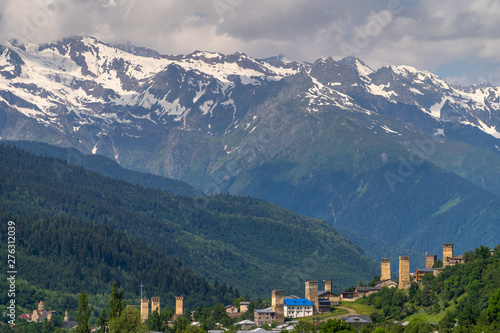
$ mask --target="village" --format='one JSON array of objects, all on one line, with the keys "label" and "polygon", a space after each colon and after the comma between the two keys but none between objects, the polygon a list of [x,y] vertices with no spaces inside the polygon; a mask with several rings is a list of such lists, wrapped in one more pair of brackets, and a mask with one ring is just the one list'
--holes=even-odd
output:
[{"label": "village", "polygon": [[[292,330],[298,322],[297,319],[328,313],[343,302],[352,302],[379,291],[384,287],[408,290],[412,282],[422,283],[422,279],[425,274],[439,275],[443,271],[444,267],[464,263],[464,255],[458,255],[454,256],[452,243],[443,243],[443,254],[442,267],[437,267],[437,255],[425,255],[425,268],[417,268],[414,272],[410,272],[410,256],[399,256],[399,276],[398,281],[391,279],[391,258],[381,258],[381,270],[380,281],[376,282],[375,286],[363,287],[355,287],[354,290],[337,293],[332,292],[332,280],[323,280],[324,286],[323,290],[319,290],[318,281],[305,281],[305,299],[292,295],[285,296],[285,290],[271,290],[271,307],[254,310],[253,320],[246,319],[234,324],[242,331],[261,333],[269,332],[261,326],[273,327],[271,331]],[[30,322],[42,322],[46,320],[50,321],[56,312],[46,309],[42,299],[33,313],[20,314],[19,318]],[[156,311],[160,314],[160,297],[142,298],[139,308],[142,323],[148,320],[149,316]],[[225,306],[225,312],[231,318],[238,318],[249,311],[250,302],[242,301],[239,306],[229,305]],[[169,323],[170,327],[181,316],[185,316],[184,296],[175,296],[175,313]],[[352,324],[371,323],[370,317],[365,315],[350,315],[341,318],[347,323]],[[69,319],[68,310],[64,316],[64,322],[72,326],[77,323]],[[208,331],[212,333],[223,333],[226,329],[221,324],[217,323],[219,329]],[[201,327],[201,323],[194,321],[194,312],[192,312],[190,326]],[[136,305],[127,305],[127,307],[136,308]],[[490,250],[493,256],[495,250]],[[97,331],[98,327],[91,331]]]}]

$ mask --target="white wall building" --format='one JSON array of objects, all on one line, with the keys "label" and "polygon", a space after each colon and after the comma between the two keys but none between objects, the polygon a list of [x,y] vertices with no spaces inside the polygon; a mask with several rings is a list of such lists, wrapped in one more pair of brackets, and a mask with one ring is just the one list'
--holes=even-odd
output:
[{"label": "white wall building", "polygon": [[284,316],[288,318],[297,318],[309,316],[313,316],[313,302],[306,299],[284,299]]}]

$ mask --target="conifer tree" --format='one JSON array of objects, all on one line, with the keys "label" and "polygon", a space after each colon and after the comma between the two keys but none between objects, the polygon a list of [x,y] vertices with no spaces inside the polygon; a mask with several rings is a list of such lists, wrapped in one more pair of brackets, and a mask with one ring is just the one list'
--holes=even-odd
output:
[{"label": "conifer tree", "polygon": [[112,287],[112,290],[109,301],[109,307],[110,311],[109,318],[110,321],[115,318],[119,317],[121,313],[124,308],[123,289],[119,292],[118,289],[118,284],[115,280]]},{"label": "conifer tree", "polygon": [[87,333],[90,331],[88,321],[89,321],[90,313],[89,303],[87,295],[85,291],[81,294],[81,295],[79,299],[78,310],[77,320],[78,324],[77,332],[80,333]]}]

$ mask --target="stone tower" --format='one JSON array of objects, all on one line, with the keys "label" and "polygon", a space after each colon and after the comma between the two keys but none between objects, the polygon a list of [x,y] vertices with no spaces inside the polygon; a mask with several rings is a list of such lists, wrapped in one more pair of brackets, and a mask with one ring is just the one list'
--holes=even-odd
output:
[{"label": "stone tower", "polygon": [[410,257],[408,256],[399,256],[399,283],[398,288],[401,289],[409,289],[411,283],[410,282],[410,261],[409,263]]},{"label": "stone tower", "polygon": [[273,290],[272,293],[272,308],[273,310],[276,314],[276,321],[277,325],[281,325],[284,324],[284,290]]},{"label": "stone tower", "polygon": [[148,318],[149,312],[149,299],[147,298],[142,298],[141,301],[141,322],[145,322]]},{"label": "stone tower", "polygon": [[151,299],[152,305],[151,310],[152,314],[155,310],[158,310],[158,315],[160,315],[160,297],[152,297]]},{"label": "stone tower", "polygon": [[380,281],[387,280],[391,279],[390,262],[390,258],[381,258],[381,272]]},{"label": "stone tower", "polygon": [[445,267],[449,264],[447,258],[453,258],[453,243],[443,243],[443,268]]},{"label": "stone tower", "polygon": [[38,310],[40,311],[44,311],[45,309],[45,305],[43,301],[44,300],[41,300],[38,305]]},{"label": "stone tower", "polygon": [[325,283],[325,291],[332,292],[332,281],[330,280],[326,280]]},{"label": "stone tower", "polygon": [[240,302],[240,313],[246,313],[248,311],[248,307],[250,303],[251,302]]},{"label": "stone tower", "polygon": [[318,291],[318,281],[306,281],[305,284],[305,298],[309,300],[313,303],[313,314],[318,314],[319,312]]},{"label": "stone tower", "polygon": [[66,310],[63,321],[66,322],[70,321],[69,320],[69,315],[67,310]]},{"label": "stone tower", "polygon": [[425,257],[425,261],[426,265],[425,268],[428,269],[432,269],[437,260],[437,255],[426,255]]},{"label": "stone tower", "polygon": [[184,311],[184,296],[176,296],[176,315],[183,315]]}]

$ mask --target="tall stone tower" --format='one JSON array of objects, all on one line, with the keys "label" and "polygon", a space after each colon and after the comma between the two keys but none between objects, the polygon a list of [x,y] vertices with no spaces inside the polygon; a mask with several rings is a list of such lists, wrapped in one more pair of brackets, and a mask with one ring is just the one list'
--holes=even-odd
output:
[{"label": "tall stone tower", "polygon": [[325,283],[325,291],[332,292],[332,281],[330,280],[326,280]]},{"label": "tall stone tower", "polygon": [[453,248],[454,244],[452,243],[443,243],[443,268],[447,266],[449,264],[447,258],[453,258]]},{"label": "tall stone tower", "polygon": [[432,269],[437,260],[437,255],[426,255],[425,258],[426,267],[424,268],[431,269]]},{"label": "tall stone tower", "polygon": [[284,290],[273,290],[272,293],[272,308],[273,310],[276,314],[276,321],[277,325],[281,325],[284,324]]},{"label": "tall stone tower", "polygon": [[151,299],[152,305],[151,310],[152,314],[155,310],[158,310],[158,315],[160,315],[160,297],[152,297]]},{"label": "tall stone tower", "polygon": [[410,261],[409,263],[410,257],[408,256],[399,256],[399,283],[398,288],[401,289],[409,289],[411,283],[410,282]]},{"label": "tall stone tower", "polygon": [[318,291],[318,281],[306,281],[305,284],[305,298],[313,302],[313,314],[318,314],[319,312]]},{"label": "tall stone tower", "polygon": [[176,315],[183,315],[184,311],[184,296],[176,296]]},{"label": "tall stone tower", "polygon": [[380,281],[387,280],[389,280],[391,277],[390,264],[390,258],[381,258],[381,272]]},{"label": "tall stone tower", "polygon": [[148,318],[149,312],[149,299],[147,298],[142,298],[141,301],[141,322],[145,322]]},{"label": "tall stone tower", "polygon": [[69,315],[67,310],[66,310],[63,321],[65,322],[69,321]]}]

